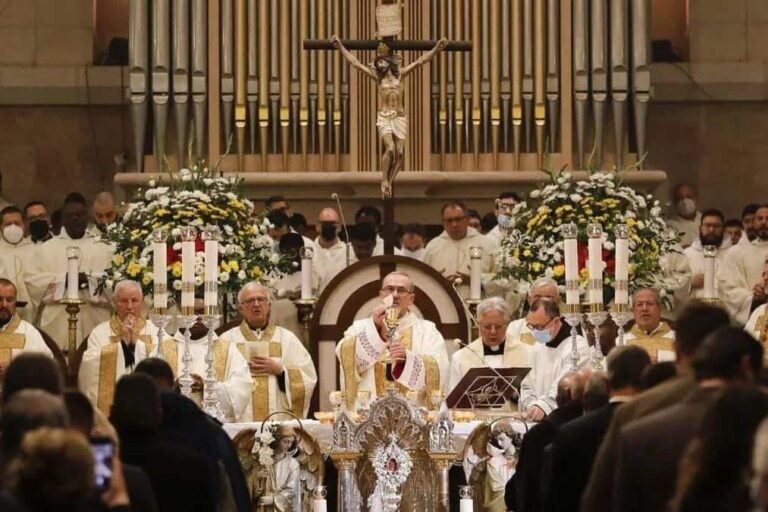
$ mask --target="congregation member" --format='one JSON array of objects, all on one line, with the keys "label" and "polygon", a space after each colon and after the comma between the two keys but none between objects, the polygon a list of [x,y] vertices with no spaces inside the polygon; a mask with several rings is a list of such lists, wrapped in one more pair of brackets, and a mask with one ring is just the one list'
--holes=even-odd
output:
[{"label": "congregation member", "polygon": [[[684,253],[687,258],[692,273],[688,297],[698,299],[704,297],[704,274],[705,264],[704,247],[713,245],[716,249],[715,258],[715,276],[722,265],[732,246],[731,239],[725,237],[724,226],[724,215],[719,210],[710,209],[704,211],[701,216],[701,223],[699,235],[692,245],[685,249]],[[715,281],[715,297],[721,299],[716,280]]]},{"label": "congregation member", "polygon": [[557,431],[552,443],[550,477],[549,481],[544,483],[544,493],[549,496],[549,506],[547,510],[551,512],[572,512],[578,510],[581,496],[587,484],[594,460],[615,409],[621,404],[630,400],[640,391],[642,374],[651,364],[650,356],[638,346],[623,346],[611,351],[606,358],[606,364],[610,398],[607,404],[564,425]]},{"label": "congregation member", "polygon": [[444,205],[441,210],[442,220],[444,230],[440,235],[429,242],[426,246],[422,260],[443,275],[450,283],[454,285],[463,297],[468,296],[470,281],[470,248],[479,246],[482,250],[481,267],[484,283],[491,280],[493,270],[496,247],[492,242],[469,225],[469,218],[465,204],[460,201],[452,201]]},{"label": "congregation member", "polygon": [[423,260],[424,249],[426,242],[426,233],[424,228],[421,224],[415,223],[410,223],[403,226],[399,241],[400,243],[400,248],[395,248],[395,254],[413,258],[419,260]]},{"label": "congregation member", "polygon": [[118,217],[117,210],[113,193],[108,191],[100,191],[94,198],[91,210],[91,220],[90,231],[93,236],[98,238],[101,234],[106,233],[108,226],[116,222]]},{"label": "congregation member", "polygon": [[[745,326],[745,331],[749,333],[762,344],[766,349],[766,342],[768,342],[768,315],[766,315],[767,304],[763,301],[758,307],[754,301],[753,304],[754,308]],[[765,262],[763,269],[763,277],[764,283],[768,283],[768,262]]]},{"label": "congregation member", "polygon": [[738,219],[733,218],[725,221],[724,226],[724,234],[725,238],[729,239],[731,245],[736,245],[740,242],[743,237],[747,235],[743,235],[744,229],[742,221]]},{"label": "congregation member", "polygon": [[516,339],[506,339],[507,327],[510,323],[511,313],[508,305],[502,298],[492,297],[481,302],[477,307],[477,320],[480,337],[454,353],[451,359],[451,370],[448,388],[448,394],[470,369],[486,367],[495,368],[528,367],[531,347]]},{"label": "congregation member", "polygon": [[[336,353],[341,369],[341,388],[345,393],[348,409],[355,410],[359,407],[358,392],[369,392],[371,401],[385,393],[388,381],[394,381],[401,391],[410,390],[419,391],[419,404],[429,404],[429,395],[441,392],[448,378],[449,362],[444,340],[434,323],[417,317],[411,310],[415,297],[414,285],[410,277],[402,272],[391,272],[383,278],[379,295],[384,304],[376,307],[370,316],[356,321],[347,329],[342,340],[337,344]],[[385,315],[390,299],[392,308],[397,308],[398,322],[395,339],[390,343],[386,335]],[[385,361],[391,357],[391,364]]]},{"label": "congregation member", "polygon": [[[560,310],[556,301],[548,298],[539,298],[534,301],[526,318],[530,330],[535,342],[531,349],[530,362],[531,371],[522,382],[519,407],[532,421],[540,421],[557,407],[557,384],[563,376],[573,368],[572,355],[571,328],[560,316]],[[586,340],[577,334],[577,359],[576,367],[580,368],[587,363],[589,350]]]},{"label": "congregation member", "polygon": [[267,219],[270,224],[268,235],[272,240],[274,249],[278,250],[280,241],[283,236],[290,233],[289,217],[279,209],[274,211],[270,211],[267,215]]},{"label": "congregation member", "polygon": [[17,294],[15,285],[8,279],[0,278],[0,376],[4,374],[11,360],[23,352],[35,352],[43,354],[52,358],[53,354],[45,343],[41,334],[33,325],[22,319],[16,311]]},{"label": "congregation member", "polygon": [[375,246],[373,256],[384,255],[384,239],[380,236],[382,227],[382,215],[378,208],[371,206],[362,206],[355,213],[354,221],[356,225],[363,224],[369,224],[374,228],[375,236]]},{"label": "congregation member", "polygon": [[473,209],[468,209],[467,213],[469,220],[469,226],[477,231],[477,232],[482,234],[482,226],[481,224],[482,218],[480,214],[477,210]]},{"label": "congregation member", "polygon": [[29,238],[24,236],[24,224],[21,210],[14,206],[9,206],[0,211],[0,277],[6,278],[12,281],[17,289],[18,300],[26,305],[21,310],[21,314],[24,319],[31,322],[35,322],[34,310],[25,281],[25,270],[29,265],[29,259],[32,254],[30,250],[33,246]]},{"label": "congregation member", "polygon": [[648,352],[654,362],[674,360],[673,344],[675,337],[675,332],[668,322],[662,320],[661,313],[662,309],[659,295],[657,291],[650,288],[639,288],[633,295],[632,303],[634,322],[631,328],[624,336],[625,343],[639,346]]},{"label": "congregation member", "polygon": [[754,219],[754,228],[756,232],[756,238],[748,244],[739,244],[729,250],[718,275],[718,285],[724,304],[736,322],[743,325],[748,321],[753,301],[760,302],[766,302],[765,284],[762,275],[763,267],[768,255],[768,205],[762,205],[756,211]]},{"label": "congregation member", "polygon": [[[614,485],[614,509],[629,512],[655,512],[663,509],[672,497],[681,460],[690,441],[696,433],[705,414],[726,386],[737,384],[754,384],[757,380],[762,367],[763,349],[750,335],[737,328],[723,328],[709,335],[704,341],[692,360],[692,365],[696,386],[682,401],[631,423],[620,432],[618,443],[619,450]],[[652,466],[655,471],[647,471]]]},{"label": "congregation member", "polygon": [[31,201],[24,206],[23,212],[25,229],[26,234],[30,237],[30,241],[35,244],[40,244],[49,240],[53,235],[51,231],[51,218],[45,203],[38,201]]},{"label": "congregation member", "polygon": [[317,274],[317,283],[316,292],[318,296],[329,282],[342,270],[347,266],[348,251],[351,259],[351,249],[339,237],[341,222],[339,213],[333,208],[323,208],[318,215],[318,227],[319,235],[312,244],[313,252],[312,266],[313,272]]},{"label": "congregation member", "polygon": [[304,235],[307,228],[306,218],[299,213],[294,212],[286,198],[280,195],[275,195],[268,198],[265,202],[266,209],[270,212],[282,212],[288,217],[289,221],[288,223],[291,233],[296,233],[301,235],[304,241],[304,245],[308,247],[312,246],[312,240]]},{"label": "congregation member", "polygon": [[108,415],[116,383],[122,375],[132,372],[136,364],[148,356],[155,348],[157,344],[158,328],[143,315],[143,294],[140,286],[136,281],[124,280],[116,284],[113,294],[113,313],[109,320],[98,325],[89,334],[79,369],[78,384],[80,389],[100,411]]},{"label": "congregation member", "polygon": [[[317,382],[317,374],[310,354],[301,342],[292,332],[270,321],[271,305],[273,301],[271,291],[260,283],[252,282],[243,286],[238,295],[238,311],[243,318],[242,324],[221,334],[219,343],[228,342],[238,349],[242,355],[248,362],[252,379],[252,391],[250,396],[252,416],[252,421],[264,421],[270,414],[278,412],[288,412],[300,418],[306,418],[314,389]],[[277,415],[272,419],[287,419],[288,415]]]},{"label": "congregation member", "polygon": [[63,348],[67,346],[68,332],[68,315],[63,304],[57,302],[66,296],[67,277],[67,248],[72,247],[80,248],[80,259],[78,279],[79,298],[83,300],[77,325],[77,341],[81,340],[98,325],[108,320],[110,315],[109,301],[98,289],[98,278],[111,263],[113,252],[113,248],[96,238],[87,234],[88,212],[85,201],[81,194],[73,193],[68,195],[62,208],[62,229],[60,234],[35,249],[35,257],[29,259],[29,265],[25,270],[27,285],[32,300],[39,308],[39,327],[50,335]]},{"label": "congregation member", "polygon": [[[501,242],[504,235],[502,228],[506,229],[512,220],[505,214],[504,214],[499,210],[497,205],[494,205],[494,213],[496,220],[495,226],[484,235],[491,240],[497,247],[501,247]],[[520,202],[521,198],[518,193],[511,191],[507,191],[502,193],[498,196],[498,200],[503,205],[513,206]]]},{"label": "congregation member", "polygon": [[352,255],[350,262],[352,263],[370,258],[376,255],[377,249],[377,236],[375,228],[371,224],[363,222],[355,225],[350,229],[350,239],[349,243],[352,250]]},{"label": "congregation member", "polygon": [[757,238],[757,233],[754,221],[755,215],[760,206],[759,204],[751,203],[745,206],[742,210],[741,220],[743,227],[743,235],[739,241],[740,244],[748,244]]},{"label": "congregation member", "polygon": [[697,191],[693,185],[686,183],[679,183],[674,187],[672,195],[674,211],[674,215],[666,221],[681,234],[681,246],[684,249],[691,245],[696,238],[698,234],[701,221],[701,214],[697,208]]},{"label": "congregation member", "polygon": [[[281,237],[278,250],[281,255],[293,265],[294,271],[283,276],[274,285],[275,293],[270,312],[270,321],[287,329],[298,337],[304,336],[303,326],[299,321],[296,306],[294,301],[301,297],[301,258],[300,251],[305,246],[303,238],[297,233],[286,233]],[[313,271],[312,276],[312,289],[316,290],[317,276]]]},{"label": "congregation member", "polygon": [[[249,421],[252,417],[251,401],[252,395],[252,380],[247,361],[235,344],[219,339],[214,332],[213,370],[218,384],[216,395],[226,421],[235,422]],[[208,349],[207,328],[199,317],[190,329],[190,339],[189,348],[192,359],[189,365],[191,378],[193,379],[191,399],[201,405],[205,391],[204,378],[207,374],[206,356]],[[163,357],[171,367],[178,380],[182,375],[185,365],[183,361],[185,350],[184,331],[180,328],[171,338],[162,342]],[[195,299],[195,315],[203,315],[203,299]],[[158,352],[156,348],[150,356],[157,357]]]},{"label": "congregation member", "polygon": [[[533,282],[530,287],[526,297],[526,306],[529,308],[537,299],[544,298],[548,298],[552,300],[559,306],[561,300],[557,284],[553,279],[545,277],[540,277]],[[512,340],[519,340],[524,343],[530,345],[534,345],[535,341],[525,316],[511,321],[507,329],[506,338]]]},{"label": "congregation member", "polygon": [[693,358],[705,338],[711,333],[722,327],[728,327],[730,320],[727,312],[718,306],[705,303],[691,302],[681,313],[676,323],[675,339],[673,345],[676,355],[677,376],[670,379],[638,395],[632,400],[618,407],[611,418],[611,423],[601,444],[591,472],[589,482],[582,497],[582,512],[592,512],[621,510],[614,509],[613,490],[614,477],[616,473],[620,448],[620,436],[623,428],[635,421],[682,401],[696,386],[691,366]]}]

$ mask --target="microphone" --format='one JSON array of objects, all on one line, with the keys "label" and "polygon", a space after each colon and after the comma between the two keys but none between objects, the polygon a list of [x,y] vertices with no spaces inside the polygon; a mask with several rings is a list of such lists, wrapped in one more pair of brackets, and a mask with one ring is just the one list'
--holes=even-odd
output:
[{"label": "microphone", "polygon": [[337,205],[345,235],[346,241],[345,247],[346,251],[346,266],[348,267],[350,264],[350,249],[349,245],[350,243],[350,239],[348,230],[340,200],[339,195],[335,192],[331,194],[331,198],[335,200]]}]

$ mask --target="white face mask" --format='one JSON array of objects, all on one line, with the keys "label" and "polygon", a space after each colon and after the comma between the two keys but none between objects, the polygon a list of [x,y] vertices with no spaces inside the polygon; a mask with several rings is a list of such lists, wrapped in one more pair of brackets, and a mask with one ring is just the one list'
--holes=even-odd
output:
[{"label": "white face mask", "polygon": [[696,204],[694,200],[690,198],[685,198],[680,200],[676,203],[676,207],[678,212],[681,216],[688,217],[694,215],[696,212]]},{"label": "white face mask", "polygon": [[4,239],[9,243],[15,245],[19,243],[23,239],[24,235],[23,229],[17,225],[13,224],[4,227],[2,233]]},{"label": "white face mask", "polygon": [[416,259],[421,260],[424,252],[423,248],[413,251],[403,248],[402,251],[402,255],[408,257],[410,257]]}]

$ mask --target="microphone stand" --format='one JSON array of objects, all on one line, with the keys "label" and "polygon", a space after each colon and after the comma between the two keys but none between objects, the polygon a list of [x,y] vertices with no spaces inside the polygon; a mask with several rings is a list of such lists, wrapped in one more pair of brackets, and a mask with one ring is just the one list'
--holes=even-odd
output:
[{"label": "microphone stand", "polygon": [[350,239],[348,230],[344,215],[339,196],[335,191],[331,196],[336,202],[342,223],[342,226],[344,230],[346,241],[345,245],[346,257],[346,267],[350,266]]}]

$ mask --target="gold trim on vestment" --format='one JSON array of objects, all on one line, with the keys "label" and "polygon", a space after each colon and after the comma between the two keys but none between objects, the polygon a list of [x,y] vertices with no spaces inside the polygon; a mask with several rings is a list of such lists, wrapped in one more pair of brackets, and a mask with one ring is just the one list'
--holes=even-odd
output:
[{"label": "gold trim on vestment", "polygon": [[225,379],[228,356],[230,345],[228,341],[220,340],[214,344],[214,373],[218,382],[223,382]]},{"label": "gold trim on vestment", "polygon": [[6,326],[2,333],[0,331],[0,363],[7,365],[10,361],[12,357],[12,349],[23,349],[26,344],[26,339],[25,335],[14,332],[20,327],[21,319],[18,314],[14,314],[14,315]]},{"label": "gold trim on vestment", "polygon": [[755,327],[755,331],[758,337],[758,341],[760,342],[764,349],[764,359],[763,357],[764,364],[768,359],[768,329],[766,328],[768,325],[768,307],[766,307],[763,312],[757,320]]},{"label": "gold trim on vestment", "polygon": [[287,370],[291,394],[291,410],[296,417],[302,418],[303,414],[305,395],[305,389],[302,374],[300,368],[287,368]]},{"label": "gold trim on vestment", "polygon": [[344,373],[344,389],[348,410],[353,411],[355,405],[357,390],[357,373],[355,360],[356,354],[356,337],[350,337],[341,341],[341,366]]},{"label": "gold trim on vestment", "polygon": [[178,376],[178,343],[175,339],[171,339],[163,341],[163,351],[165,358],[172,370],[174,377],[174,381]]},{"label": "gold trim on vestment", "polygon": [[[272,325],[263,330],[257,330],[255,333],[244,320],[239,327],[241,333],[247,342],[237,344],[238,349],[245,359],[250,362],[250,355],[247,350],[249,343],[269,343],[268,349],[269,357],[282,358],[282,343],[273,341],[276,331],[276,326]],[[269,375],[252,376],[252,393],[251,397],[253,421],[263,421],[270,413],[269,400],[270,396],[269,389]],[[303,410],[303,399],[302,401],[302,412]]]},{"label": "gold trim on vestment", "polygon": [[[425,366],[425,381],[427,393],[425,397],[429,398],[435,392],[440,391],[440,371],[436,360],[432,356],[422,355],[421,357]],[[428,399],[426,403],[429,403]]]},{"label": "gold trim on vestment", "polygon": [[531,333],[522,333],[520,338],[521,342],[526,344],[529,345],[535,345],[535,341]]},{"label": "gold trim on vestment", "polygon": [[661,322],[659,326],[653,333],[649,334],[639,328],[637,324],[634,324],[630,332],[632,334],[637,338],[660,338],[665,336],[672,331],[671,327],[665,322]]},{"label": "gold trim on vestment", "polygon": [[629,340],[629,345],[636,345],[644,349],[653,358],[658,358],[658,351],[673,351],[672,342],[673,340],[667,338],[655,337],[645,337],[643,338],[637,338]]},{"label": "gold trim on vestment", "polygon": [[246,321],[243,321],[239,327],[241,333],[246,341],[253,342],[263,341],[267,340],[268,341],[273,339],[276,331],[276,326],[272,325],[268,326],[263,330],[253,331],[247,323]]},{"label": "gold trim on vestment", "polygon": [[102,347],[100,354],[99,381],[98,385],[97,406],[103,413],[109,414],[113,400],[116,381],[116,364],[119,344],[115,343],[110,344]]},{"label": "gold trim on vestment", "polygon": [[[113,314],[110,318],[109,323],[111,331],[113,334],[110,338],[110,343],[117,343],[120,339],[122,331],[122,322],[117,315]],[[137,337],[138,340],[144,342],[146,349],[147,357],[150,354],[154,347],[154,343],[150,334],[139,334]],[[137,333],[139,333],[146,327],[146,320],[142,317],[138,316],[134,328]]]}]

